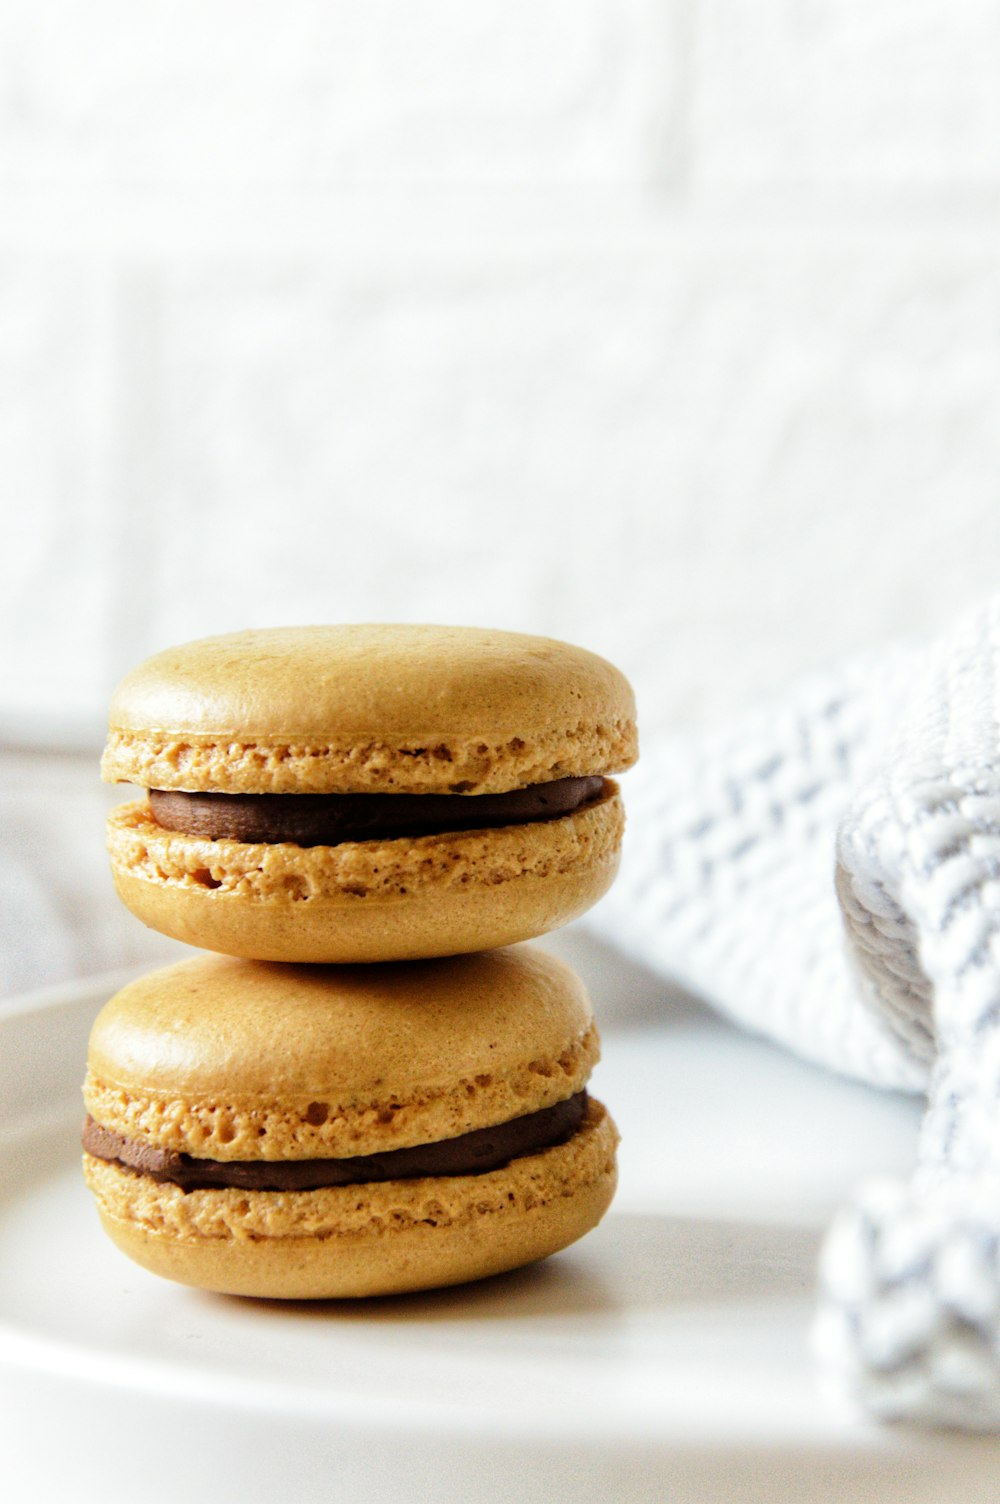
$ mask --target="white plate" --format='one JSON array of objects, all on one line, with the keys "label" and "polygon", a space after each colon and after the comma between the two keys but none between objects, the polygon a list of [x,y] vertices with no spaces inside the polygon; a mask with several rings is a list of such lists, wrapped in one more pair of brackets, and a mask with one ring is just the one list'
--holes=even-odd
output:
[{"label": "white plate", "polygon": [[80,1082],[90,1021],[112,988],[106,979],[7,1004],[0,1013],[0,1489],[8,1499],[242,1501],[346,1499],[350,1489],[398,1504],[503,1501],[761,1500],[984,1499],[995,1495],[996,1450],[988,1441],[869,1426],[821,1394],[808,1352],[814,1264],[823,1224],[852,1181],[871,1170],[905,1169],[912,1153],[917,1105],[834,1080],[737,1033],[577,933],[550,942],[584,970],[607,1026],[597,1089],[623,1128],[621,1193],[602,1226],[575,1248],[537,1267],[452,1291],[363,1303],[280,1304],[211,1296],[164,1283],[127,1262],[103,1237],[79,1173]]}]

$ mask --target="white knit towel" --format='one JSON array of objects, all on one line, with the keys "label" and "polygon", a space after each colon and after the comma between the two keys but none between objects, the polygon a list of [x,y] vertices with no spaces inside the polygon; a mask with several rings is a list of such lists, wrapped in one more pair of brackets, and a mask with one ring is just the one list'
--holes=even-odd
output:
[{"label": "white knit towel", "polygon": [[642,761],[628,782],[629,828],[622,876],[597,914],[600,925],[628,950],[750,1027],[819,1062],[877,1085],[929,1091],[916,1172],[909,1184],[879,1182],[862,1187],[830,1229],[821,1261],[816,1340],[821,1359],[873,1414],[1000,1430],[1000,643],[999,597],[929,650],[890,650],[798,687],[782,706],[745,718],[722,735],[646,740]]}]

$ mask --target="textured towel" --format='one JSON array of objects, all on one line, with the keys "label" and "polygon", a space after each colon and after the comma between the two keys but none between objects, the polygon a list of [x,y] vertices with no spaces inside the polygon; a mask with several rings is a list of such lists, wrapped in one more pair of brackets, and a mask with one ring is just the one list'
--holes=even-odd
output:
[{"label": "textured towel", "polygon": [[1000,672],[1000,597],[930,649],[892,649],[800,686],[781,703],[717,735],[648,740],[629,789],[629,832],[621,879],[599,911],[599,923],[620,945],[748,1026],[810,1059],[874,1084],[929,1093],[916,1171],[909,1185],[883,1182],[863,1186],[831,1227],[822,1256],[816,1338],[822,1360],[873,1414],[1000,1430]]}]

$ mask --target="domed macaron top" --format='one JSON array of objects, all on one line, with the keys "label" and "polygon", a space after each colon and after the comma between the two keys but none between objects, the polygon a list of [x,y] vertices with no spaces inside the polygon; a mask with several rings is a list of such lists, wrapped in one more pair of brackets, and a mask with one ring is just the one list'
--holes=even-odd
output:
[{"label": "domed macaron top", "polygon": [[229,793],[501,792],[551,780],[623,771],[636,757],[635,701],[629,683],[615,667],[593,653],[552,639],[495,630],[425,625],[340,625],[246,631],[189,643],[157,654],[129,673],[113,695],[103,777],[152,788]]},{"label": "domed macaron top", "polygon": [[333,968],[268,964],[207,955],[154,973],[125,987],[101,1011],[91,1033],[85,1094],[88,1110],[99,1124],[154,1146],[214,1159],[344,1157],[448,1138],[545,1108],[582,1090],[599,1051],[584,985],[567,966],[538,949],[522,946],[431,962]]}]

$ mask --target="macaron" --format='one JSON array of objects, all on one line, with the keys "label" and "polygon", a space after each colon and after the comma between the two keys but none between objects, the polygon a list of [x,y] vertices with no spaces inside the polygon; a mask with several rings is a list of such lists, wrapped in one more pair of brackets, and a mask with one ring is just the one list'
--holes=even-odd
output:
[{"label": "macaron", "polygon": [[433,961],[333,968],[258,963],[208,955],[157,972],[127,986],[104,1007],[91,1031],[85,1087],[84,1172],[106,1230],[119,1248],[147,1269],[181,1283],[233,1294],[275,1298],[363,1297],[432,1288],[481,1278],[538,1260],[566,1247],[599,1223],[615,1191],[617,1130],[605,1109],[586,1090],[600,1047],[585,989],[569,967],[531,946]]},{"label": "macaron", "polygon": [[354,625],[261,630],[205,639],[160,653],[129,674],[114,694],[102,771],[106,781],[138,784],[147,794],[112,811],[107,829],[115,886],[126,905],[150,927],[201,948],[257,960],[348,963],[433,957],[489,949],[538,936],[581,914],[606,892],[617,870],[624,819],[619,790],[608,774],[625,770],[637,756],[634,698],[620,671],[590,652],[548,639],[501,631],[429,626]]}]

